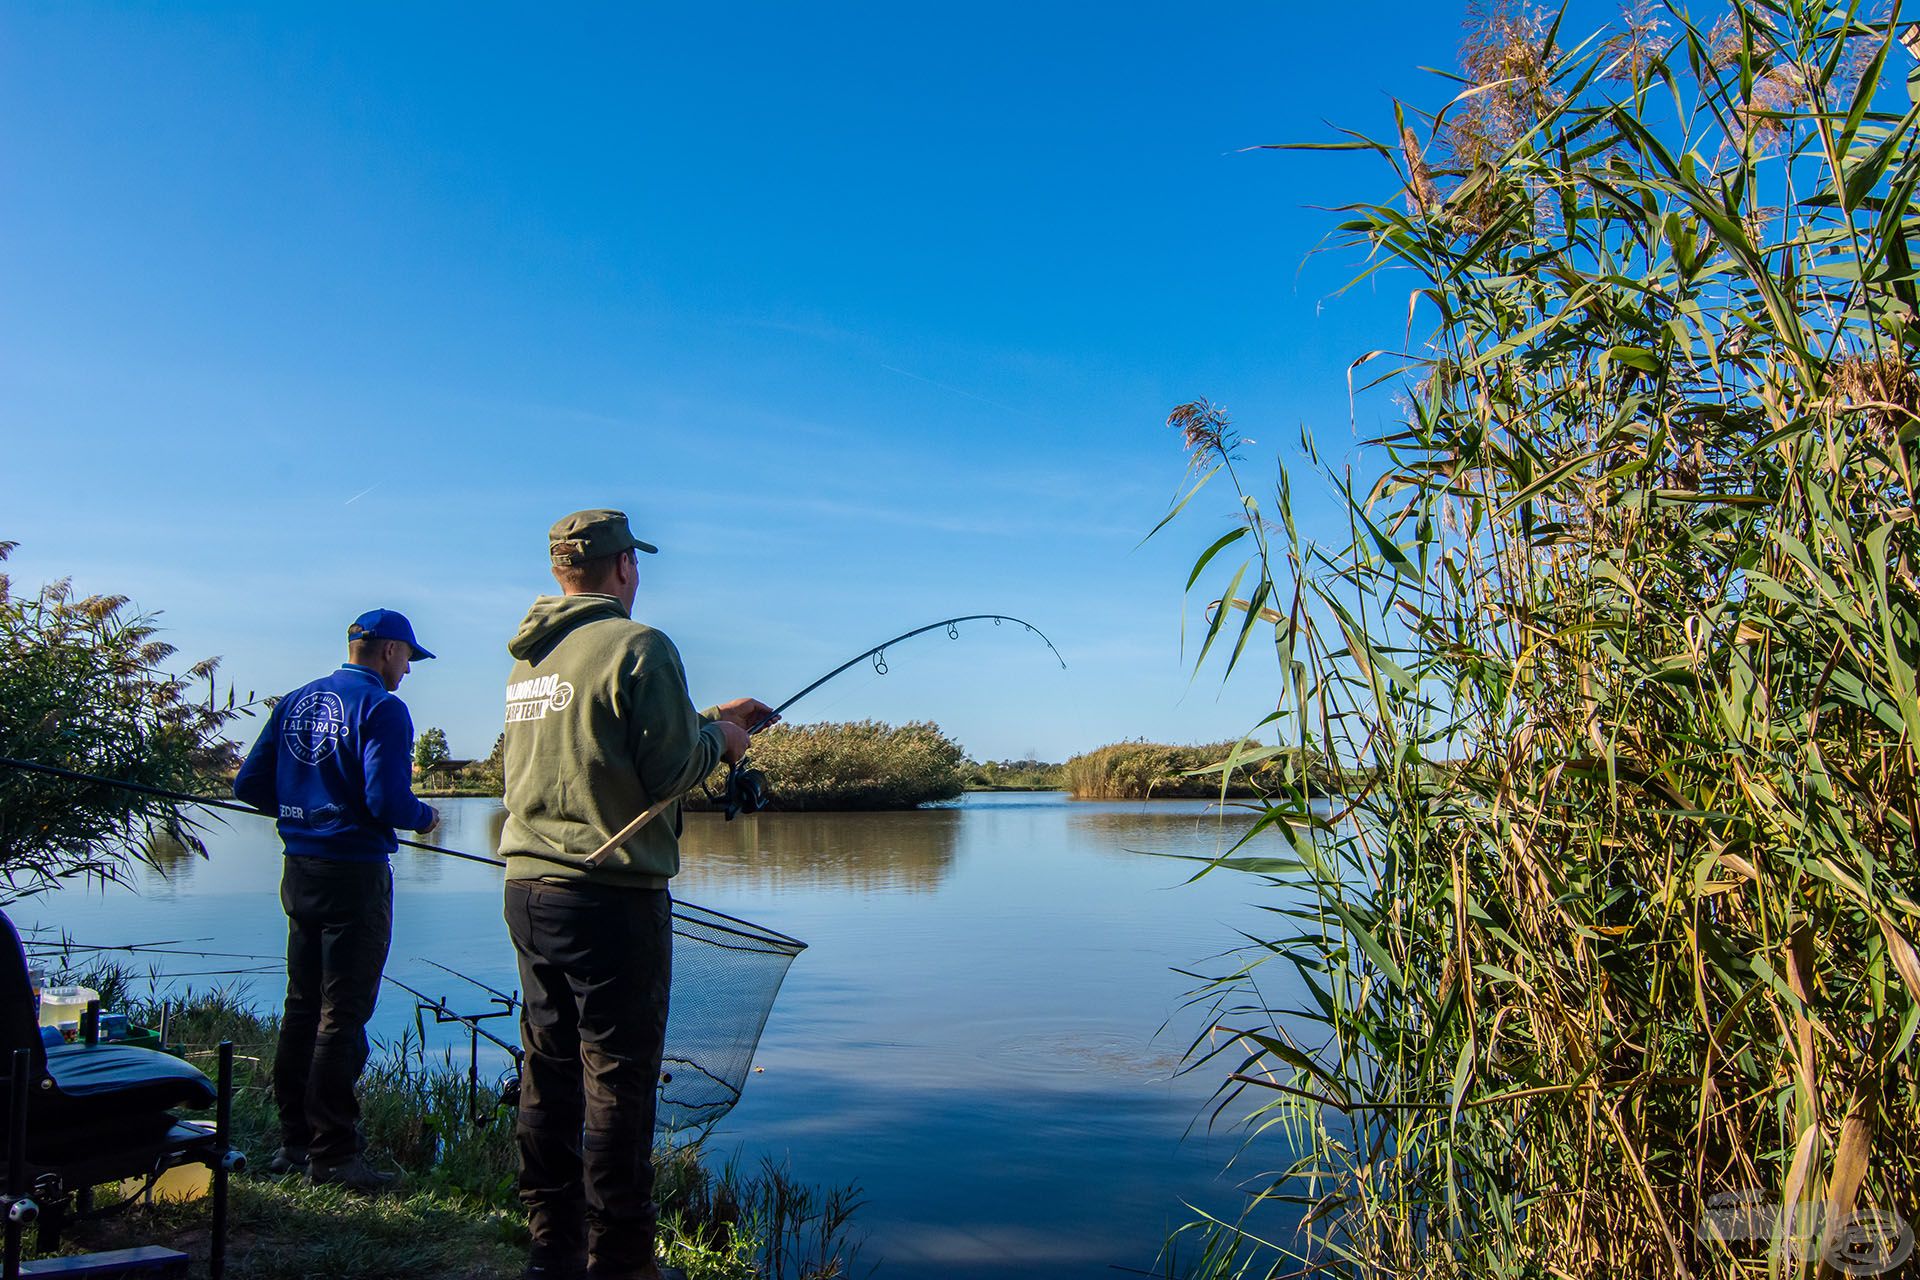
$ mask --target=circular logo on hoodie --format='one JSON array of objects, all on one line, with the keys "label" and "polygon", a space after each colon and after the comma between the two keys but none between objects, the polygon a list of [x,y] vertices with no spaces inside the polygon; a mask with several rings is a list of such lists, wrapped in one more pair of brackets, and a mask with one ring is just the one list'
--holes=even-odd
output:
[{"label": "circular logo on hoodie", "polygon": [[557,675],[547,675],[516,682],[506,686],[506,713],[505,720],[507,724],[543,719],[549,711],[562,711],[570,705],[574,697],[574,688],[571,683],[560,679]]},{"label": "circular logo on hoodie", "polygon": [[344,704],[339,696],[331,691],[320,690],[307,693],[290,709],[282,723],[282,741],[295,758],[309,765],[316,765],[336,752],[348,733]]}]

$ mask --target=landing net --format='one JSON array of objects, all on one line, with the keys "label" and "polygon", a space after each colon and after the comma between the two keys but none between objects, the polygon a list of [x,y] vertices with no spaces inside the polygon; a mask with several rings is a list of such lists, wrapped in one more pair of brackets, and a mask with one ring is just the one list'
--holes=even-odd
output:
[{"label": "landing net", "polygon": [[674,942],[671,999],[656,1125],[664,1130],[707,1127],[726,1114],[739,1099],[768,1016],[790,966],[806,944],[747,922],[682,901],[674,904]]}]

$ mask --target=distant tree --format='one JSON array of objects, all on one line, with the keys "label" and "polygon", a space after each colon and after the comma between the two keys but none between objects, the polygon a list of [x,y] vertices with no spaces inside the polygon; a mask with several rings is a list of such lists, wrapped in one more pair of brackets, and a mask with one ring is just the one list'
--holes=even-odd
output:
[{"label": "distant tree", "polygon": [[449,759],[450,753],[446,736],[440,727],[429,727],[420,734],[415,744],[414,761],[417,772],[425,773]]},{"label": "distant tree", "polygon": [[[75,600],[69,580],[54,582],[29,595],[14,595],[9,577],[0,572],[0,756],[191,794],[232,772],[237,754],[220,730],[249,707],[214,697],[215,658],[204,659],[177,676],[160,667],[176,650],[158,638],[151,616],[130,611],[126,596],[93,596]],[[100,783],[68,780],[0,766],[0,901],[9,901],[53,887],[65,877],[90,874],[121,882],[132,864],[148,861],[151,839],[163,835],[204,855],[191,808]],[[18,545],[0,541],[0,562]]]}]

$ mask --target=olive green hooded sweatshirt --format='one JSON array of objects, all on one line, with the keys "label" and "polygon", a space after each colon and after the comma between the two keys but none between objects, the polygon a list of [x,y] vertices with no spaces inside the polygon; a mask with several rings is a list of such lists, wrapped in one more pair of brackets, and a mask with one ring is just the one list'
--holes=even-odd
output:
[{"label": "olive green hooded sweatshirt", "polygon": [[719,761],[725,742],[712,714],[694,710],[679,653],[664,634],[630,619],[617,598],[598,594],[538,597],[507,648],[516,660],[507,686],[503,753],[504,799],[508,817],[500,840],[509,878],[563,877],[641,888],[663,888],[679,868],[680,811],[677,803],[650,822],[595,869],[584,866],[584,858],[656,801],[676,798],[698,784]]}]

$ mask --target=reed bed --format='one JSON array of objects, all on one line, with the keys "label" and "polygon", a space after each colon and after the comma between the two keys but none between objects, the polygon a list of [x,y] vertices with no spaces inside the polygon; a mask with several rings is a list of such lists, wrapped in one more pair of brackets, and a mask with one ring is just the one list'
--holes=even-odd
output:
[{"label": "reed bed", "polygon": [[[1230,418],[1203,401],[1174,412],[1201,484],[1232,485],[1236,517],[1194,565],[1212,603],[1201,661],[1274,660],[1274,704],[1222,768],[1305,749],[1366,781],[1328,810],[1299,785],[1276,789],[1246,841],[1217,864],[1272,882],[1277,925],[1200,993],[1215,1013],[1195,1060],[1225,1075],[1223,1104],[1256,1105],[1248,1141],[1265,1155],[1247,1220],[1199,1223],[1198,1274],[1506,1276],[1894,1274],[1910,1250],[1920,1176],[1920,1098],[1911,1051],[1920,1020],[1920,799],[1915,792],[1920,538],[1912,482],[1920,389],[1913,239],[1917,112],[1894,19],[1858,3],[1758,1],[1704,22],[1655,4],[1590,37],[1524,9],[1477,10],[1455,98],[1432,114],[1397,107],[1392,136],[1338,141],[1392,170],[1394,200],[1344,206],[1338,237],[1362,255],[1367,287],[1403,291],[1423,341],[1361,356],[1354,369],[1397,396],[1399,425],[1335,467],[1306,448],[1271,493],[1252,490]],[[1347,527],[1320,538],[1296,525],[1290,490],[1307,477],[1339,494]]]},{"label": "reed bed", "polygon": [[[964,750],[931,721],[892,725],[875,721],[775,725],[754,737],[749,762],[768,776],[774,811],[847,811],[907,809],[958,799],[964,792],[967,774]],[[690,810],[715,807],[698,788],[684,802]],[[705,781],[709,792],[721,795],[726,771],[724,765]]]},{"label": "reed bed", "polygon": [[1245,798],[1261,794],[1253,779],[1238,770],[1224,784],[1217,764],[1232,747],[1231,743],[1191,746],[1151,743],[1143,740],[1112,744],[1072,757],[1063,766],[1062,784],[1076,799],[1135,800],[1158,798]]}]

